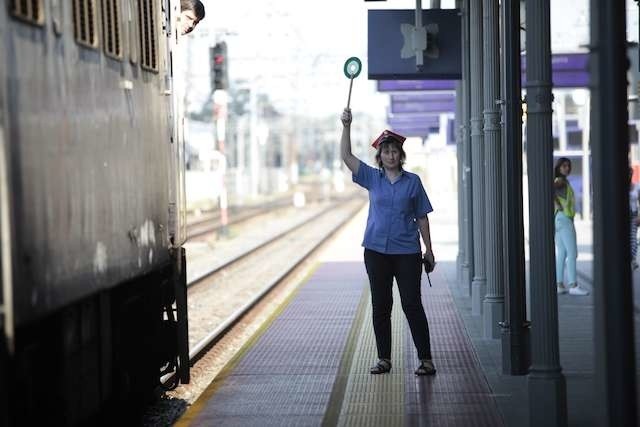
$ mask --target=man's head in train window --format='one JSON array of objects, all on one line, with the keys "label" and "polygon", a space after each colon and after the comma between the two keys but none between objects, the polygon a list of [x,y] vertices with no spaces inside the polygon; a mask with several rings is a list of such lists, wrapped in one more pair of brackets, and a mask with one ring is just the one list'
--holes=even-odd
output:
[{"label": "man's head in train window", "polygon": [[181,0],[180,28],[182,36],[191,32],[205,16],[205,10],[204,6],[200,0]]}]

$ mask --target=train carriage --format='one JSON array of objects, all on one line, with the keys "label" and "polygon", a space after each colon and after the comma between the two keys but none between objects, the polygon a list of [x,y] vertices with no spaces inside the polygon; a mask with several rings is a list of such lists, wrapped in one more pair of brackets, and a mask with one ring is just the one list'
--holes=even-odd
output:
[{"label": "train carriage", "polygon": [[176,380],[188,381],[188,354],[186,330],[186,276],[184,258],[184,166],[178,97],[172,83],[173,57],[178,54],[179,39],[176,24],[180,2],[172,0],[0,0],[0,197],[1,339],[0,398],[4,396],[5,421],[22,423],[43,417],[50,423],[73,424],[141,408],[141,404],[154,390],[162,373],[177,371]]}]

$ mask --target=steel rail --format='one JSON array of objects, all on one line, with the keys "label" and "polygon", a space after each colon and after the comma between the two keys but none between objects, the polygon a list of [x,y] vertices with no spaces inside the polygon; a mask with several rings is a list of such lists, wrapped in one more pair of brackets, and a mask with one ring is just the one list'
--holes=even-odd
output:
[{"label": "steel rail", "polygon": [[[210,348],[214,345],[254,307],[272,290],[294,271],[315,251],[339,231],[367,201],[362,199],[351,212],[345,219],[341,221],[328,233],[323,238],[302,254],[283,272],[276,278],[267,284],[249,301],[239,308],[232,314],[221,324],[196,344],[189,352],[190,365],[192,366],[205,355]],[[278,240],[321,216],[330,212],[334,205],[326,209],[288,230],[251,249],[237,257],[227,263],[188,283],[189,287],[211,276],[232,264],[246,257],[257,249],[261,248]],[[172,373],[164,376],[161,380],[162,384],[171,383],[175,374]]]},{"label": "steel rail", "polygon": [[[232,220],[226,226],[238,224],[260,215],[274,212],[291,207],[290,197],[272,200],[261,206],[248,206],[243,209],[238,206],[231,208],[230,211],[235,213]],[[223,226],[220,222],[220,213],[217,211],[212,214],[207,215],[207,218],[203,218],[187,223],[187,240],[220,230]],[[310,202],[321,200],[319,199],[312,199]],[[207,223],[212,223],[208,226],[206,226]]]},{"label": "steel rail", "polygon": [[335,208],[338,203],[332,203],[331,205],[309,218],[296,225],[281,232],[271,237],[265,241],[253,247],[248,248],[246,251],[235,257],[223,263],[222,264],[200,274],[193,278],[187,283],[187,287],[191,287],[204,280],[223,269],[228,267],[242,260],[253,253],[253,252],[273,243],[288,234],[299,229],[304,226]]},{"label": "steel rail", "polygon": [[[213,331],[194,346],[189,355],[191,364],[200,359],[212,345],[219,341],[222,336],[232,327],[252,308],[263,299],[265,295],[278,285],[309,257],[318,248],[329,239],[348,221],[352,218],[351,214],[338,224],[318,242],[298,257],[287,270],[283,272],[276,278],[266,285],[249,301],[237,310]],[[273,239],[270,243],[280,239],[304,225],[327,213],[332,209],[328,208],[299,225]],[[353,215],[365,204],[364,200],[352,210]]]}]

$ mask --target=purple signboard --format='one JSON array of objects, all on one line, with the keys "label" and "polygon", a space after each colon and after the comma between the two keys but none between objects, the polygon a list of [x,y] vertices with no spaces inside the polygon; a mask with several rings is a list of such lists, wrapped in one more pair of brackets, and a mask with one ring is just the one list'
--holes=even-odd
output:
[{"label": "purple signboard", "polygon": [[[552,76],[553,86],[559,88],[569,88],[588,87],[590,79],[588,66],[589,56],[587,53],[570,53],[566,54],[552,54]],[[455,80],[379,80],[377,83],[378,92],[424,91],[455,90]],[[522,82],[523,88],[526,83],[526,56],[522,55]]]},{"label": "purple signboard", "polygon": [[[571,70],[588,71],[588,63],[589,57],[588,53],[567,53],[565,54],[552,54],[552,70],[555,71]],[[526,55],[522,55],[521,62],[522,70],[526,70]]]},{"label": "purple signboard", "polygon": [[417,94],[391,94],[391,114],[416,113],[444,113],[455,112],[455,96],[451,94],[415,93]]},{"label": "purple signboard", "polygon": [[396,116],[388,117],[387,121],[390,126],[394,127],[413,127],[417,128],[422,127],[439,127],[439,115],[412,115],[410,116]]},{"label": "purple signboard", "polygon": [[410,114],[412,115],[393,115],[388,117],[387,120],[389,127],[395,132],[407,137],[426,137],[431,133],[435,133],[439,131],[440,117],[438,114],[424,115]]},{"label": "purple signboard", "polygon": [[[553,86],[557,88],[566,88],[587,87],[589,84],[589,71],[588,67],[589,55],[586,53],[571,53],[567,54],[552,54],[552,78]],[[522,82],[523,88],[526,84],[526,56],[522,56]]]},{"label": "purple signboard", "polygon": [[[567,71],[557,72],[553,71],[552,77],[553,87],[558,88],[573,88],[588,87],[590,79],[588,71]],[[526,73],[522,72],[522,87],[526,87]]]},{"label": "purple signboard", "polygon": [[456,81],[454,80],[377,80],[377,89],[379,92],[402,91],[409,91],[428,90],[432,91],[441,90],[454,90]]},{"label": "purple signboard", "polygon": [[406,137],[427,137],[431,133],[436,133],[439,131],[439,127],[411,127],[395,126],[391,126],[393,131]]},{"label": "purple signboard", "polygon": [[455,112],[455,101],[446,102],[442,102],[431,103],[423,102],[414,102],[392,103],[391,110],[392,114],[413,113],[440,113]]},{"label": "purple signboard", "polygon": [[391,98],[392,102],[440,102],[455,101],[455,93],[438,93],[418,92],[413,93],[409,93],[391,94]]}]

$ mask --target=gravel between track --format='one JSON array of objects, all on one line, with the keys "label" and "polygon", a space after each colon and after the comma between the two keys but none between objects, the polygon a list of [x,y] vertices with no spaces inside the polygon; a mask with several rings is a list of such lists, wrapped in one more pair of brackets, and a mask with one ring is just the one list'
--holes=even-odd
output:
[{"label": "gravel between track", "polygon": [[[274,279],[282,272],[288,270],[297,258],[314,246],[339,225],[355,215],[359,207],[363,206],[364,198],[353,196],[337,205],[330,212],[296,231],[294,235],[259,250],[254,254],[225,271],[223,275],[217,274],[213,280],[204,280],[189,290],[189,340],[191,347]],[[165,393],[153,406],[149,407],[144,421],[145,425],[172,425],[190,404],[194,402],[221,370],[284,302],[314,268],[316,262],[311,255],[260,302],[236,325],[200,360],[191,368],[191,384],[179,386],[175,391]],[[327,208],[329,204],[319,203],[305,209],[293,210],[287,215],[280,214],[270,219],[262,217],[242,224],[242,229],[231,229],[229,234],[238,238],[215,241],[200,239],[187,245],[189,269],[208,264],[209,268],[217,263],[221,263],[240,247],[248,248],[246,244],[255,245]]]}]

